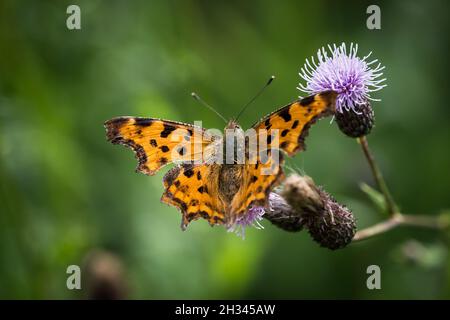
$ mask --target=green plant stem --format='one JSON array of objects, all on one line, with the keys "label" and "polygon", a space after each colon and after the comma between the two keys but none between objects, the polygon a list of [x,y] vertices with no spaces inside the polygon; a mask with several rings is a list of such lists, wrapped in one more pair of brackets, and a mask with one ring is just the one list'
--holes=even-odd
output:
[{"label": "green plant stem", "polygon": [[412,215],[408,215],[399,213],[397,206],[389,190],[381,172],[370,150],[367,139],[365,136],[357,139],[363,150],[365,156],[368,162],[374,178],[377,185],[384,198],[389,216],[388,219],[372,226],[361,230],[356,233],[353,239],[354,242],[364,240],[386,232],[400,226],[409,226],[426,228],[440,230],[448,228],[450,224],[450,221],[444,215],[438,216]]},{"label": "green plant stem", "polygon": [[368,162],[370,167],[376,183],[379,189],[384,196],[387,207],[388,214],[393,217],[398,213],[398,210],[394,200],[393,199],[385,181],[381,172],[377,165],[373,156],[369,148],[367,139],[364,135],[363,137],[357,138],[363,150],[365,156]]},{"label": "green plant stem", "polygon": [[399,226],[410,226],[434,229],[441,230],[445,229],[449,227],[449,220],[444,218],[443,216],[434,216],[412,215],[408,215],[396,213],[388,219],[384,221],[367,228],[361,230],[356,233],[353,239],[353,242],[361,241],[386,232]]}]

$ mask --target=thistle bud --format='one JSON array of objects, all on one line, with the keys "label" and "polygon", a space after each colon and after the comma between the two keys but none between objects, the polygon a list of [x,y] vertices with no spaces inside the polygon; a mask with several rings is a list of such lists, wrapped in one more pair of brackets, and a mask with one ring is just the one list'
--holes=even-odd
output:
[{"label": "thistle bud", "polygon": [[302,215],[297,212],[283,197],[273,191],[269,196],[270,210],[267,211],[264,217],[268,220],[273,224],[286,231],[295,232],[302,231],[304,222]]},{"label": "thistle bud", "polygon": [[319,211],[318,214],[304,216],[306,225],[312,238],[322,246],[334,250],[342,248],[348,245],[352,240],[356,231],[356,226],[354,217],[351,211],[346,207],[337,202],[328,194],[324,190],[319,190],[324,205],[323,210]]},{"label": "thistle bud", "polygon": [[368,100],[366,103],[362,104],[355,105],[353,109],[343,109],[339,112],[336,112],[335,117],[338,126],[341,131],[348,136],[354,138],[365,136],[369,134],[374,124],[375,119],[373,110]]},{"label": "thistle bud", "polygon": [[347,208],[334,200],[328,193],[316,186],[310,177],[293,174],[285,180],[284,187],[280,194],[275,193],[271,193],[269,197],[270,209],[266,213],[264,217],[279,227],[287,231],[300,231],[303,227],[307,228],[312,238],[322,246],[333,250],[345,247],[351,242],[356,231],[356,227],[355,220],[351,211]]}]

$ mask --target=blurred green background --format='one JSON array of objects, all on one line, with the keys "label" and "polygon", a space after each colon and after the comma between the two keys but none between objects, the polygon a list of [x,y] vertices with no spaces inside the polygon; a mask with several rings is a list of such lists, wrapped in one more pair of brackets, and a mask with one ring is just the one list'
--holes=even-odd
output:
[{"label": "blurred green background", "polygon": [[[152,178],[134,172],[136,162],[131,151],[106,143],[103,121],[119,115],[149,116],[188,122],[201,119],[206,128],[223,128],[221,120],[189,97],[194,90],[227,117],[233,117],[273,73],[278,78],[239,121],[246,128],[272,110],[297,98],[298,71],[305,59],[327,43],[358,42],[361,56],[371,51],[385,65],[388,87],[374,95],[383,101],[374,103],[377,125],[368,139],[394,195],[404,213],[437,214],[450,206],[449,93],[449,6],[447,1],[376,1],[381,8],[382,29],[373,31],[366,29],[366,7],[374,2],[354,1],[67,1],[1,1],[0,10],[0,298],[82,298],[97,296],[95,281],[118,297],[154,299],[167,298],[342,298],[383,299],[450,298],[450,267],[448,251],[448,235],[428,230],[403,228],[334,252],[319,247],[306,232],[295,234],[282,231],[264,220],[265,230],[248,229],[245,241],[219,227],[210,228],[204,220],[192,223],[186,232],[181,232],[179,211],[160,203],[164,170]],[[313,177],[315,181],[354,211],[360,229],[383,219],[359,188],[359,182],[374,183],[357,142],[339,133],[336,124],[325,119],[311,129],[307,152],[298,155],[287,164]],[[67,265],[82,265],[83,289],[71,291],[66,288]],[[366,267],[374,263],[382,267],[382,290],[366,289]],[[80,5],[82,30],[69,31],[66,27],[66,9],[69,4]]]}]

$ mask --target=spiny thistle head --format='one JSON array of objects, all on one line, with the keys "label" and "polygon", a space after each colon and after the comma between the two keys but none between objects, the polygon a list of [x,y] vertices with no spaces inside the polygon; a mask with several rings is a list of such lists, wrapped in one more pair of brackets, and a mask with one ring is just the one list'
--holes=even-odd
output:
[{"label": "spiny thistle head", "polygon": [[269,220],[275,225],[287,231],[300,231],[303,227],[307,229],[314,241],[318,242],[321,246],[333,250],[345,247],[351,242],[356,231],[356,225],[354,217],[350,210],[336,201],[326,192],[322,189],[316,186],[311,178],[294,174],[292,174],[285,180],[283,189],[280,195],[272,193],[269,198],[270,204],[270,210],[267,211],[264,217]]},{"label": "spiny thistle head", "polygon": [[336,122],[341,132],[352,138],[356,138],[368,135],[371,131],[374,125],[375,119],[373,110],[369,101],[364,104],[359,104],[354,107],[354,110],[347,110],[345,109],[341,112],[337,112],[335,115]]},{"label": "spiny thistle head", "polygon": [[306,214],[304,217],[306,226],[312,238],[322,246],[332,250],[340,249],[351,243],[356,231],[356,226],[355,219],[351,211],[345,206],[340,204],[327,193],[319,188],[318,190],[324,205],[323,209],[315,214]]},{"label": "spiny thistle head", "polygon": [[348,110],[356,111],[356,106],[363,104],[370,100],[375,101],[380,101],[371,97],[371,92],[379,91],[387,85],[382,83],[387,79],[382,78],[384,68],[376,59],[368,62],[371,52],[363,58],[357,57],[358,45],[351,43],[348,52],[345,42],[339,46],[333,45],[328,45],[328,50],[323,47],[317,51],[317,62],[313,56],[310,60],[307,59],[299,74],[306,84],[300,83],[298,89],[310,95],[329,90],[332,90],[338,93],[336,104],[336,111],[341,112]]}]

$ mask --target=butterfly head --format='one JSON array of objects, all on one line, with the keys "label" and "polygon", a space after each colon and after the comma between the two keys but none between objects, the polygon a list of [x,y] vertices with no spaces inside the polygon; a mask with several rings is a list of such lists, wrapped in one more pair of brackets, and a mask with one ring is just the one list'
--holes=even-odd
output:
[{"label": "butterfly head", "polygon": [[225,128],[225,130],[240,130],[242,129],[237,122],[233,119],[229,120]]},{"label": "butterfly head", "polygon": [[[229,164],[235,164],[239,162],[238,157],[242,157],[244,155],[245,147],[245,134],[243,130],[233,118],[227,124],[224,130],[224,137],[222,141],[223,151],[224,163]],[[239,160],[243,162],[243,159]]]}]

